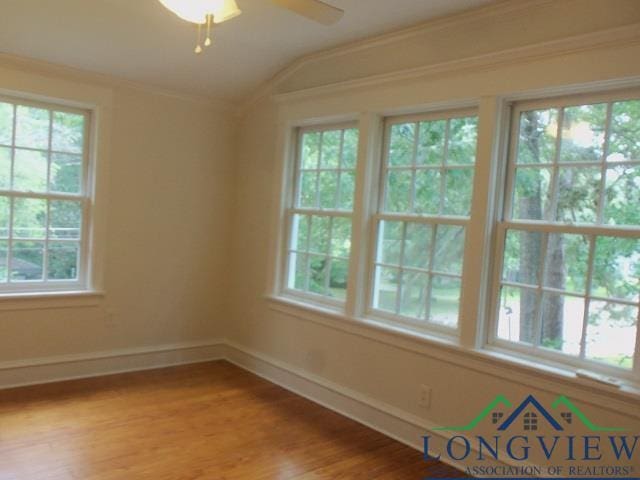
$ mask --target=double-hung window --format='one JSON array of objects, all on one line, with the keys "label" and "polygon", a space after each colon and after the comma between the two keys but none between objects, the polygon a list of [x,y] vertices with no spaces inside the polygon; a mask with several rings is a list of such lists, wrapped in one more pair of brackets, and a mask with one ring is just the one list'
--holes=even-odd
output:
[{"label": "double-hung window", "polygon": [[[288,229],[282,291],[304,301],[335,307],[336,311],[421,335],[463,337],[465,345],[482,345],[488,350],[560,368],[581,369],[637,382],[640,375],[640,91],[633,91],[512,102],[510,130],[502,133],[497,110],[487,107],[427,112],[423,114],[386,117],[363,116],[362,129],[368,140],[359,147],[357,125],[298,129],[295,165],[286,213]],[[492,165],[493,142],[501,137],[509,140],[507,152]],[[474,269],[463,264],[477,253],[488,261],[474,261]],[[478,126],[483,114],[485,131],[478,149]],[[477,299],[478,304],[461,308],[461,298]],[[352,222],[356,227],[357,244],[351,245]],[[481,186],[473,213],[474,186]],[[356,157],[368,163],[356,169]],[[358,283],[347,290],[347,277]],[[469,238],[472,231],[483,238]]]},{"label": "double-hung window", "polygon": [[88,136],[90,115],[87,111],[10,99],[0,99],[0,293],[23,292],[39,292],[82,289],[86,286],[88,265],[87,231],[90,203],[90,185],[88,181]]},{"label": "double-hung window", "polygon": [[291,207],[288,211],[289,234],[286,287],[292,294],[327,303],[338,304],[343,303],[346,297],[350,253],[358,142],[358,131],[355,125],[307,128],[298,130],[298,136],[293,195]]},{"label": "double-hung window", "polygon": [[457,111],[416,117],[389,118],[386,123],[378,212],[376,216],[377,234],[372,285],[371,306],[373,314],[420,327],[451,332],[458,328],[465,231],[469,216],[472,196],[477,137],[477,118],[474,113]]},{"label": "double-hung window", "polygon": [[640,259],[640,99],[626,96],[608,96],[515,104],[514,110],[507,184],[502,220],[498,226],[498,250],[496,266],[496,304],[493,310],[494,327],[490,337],[493,343],[511,350],[585,368],[607,371],[623,376],[638,368],[638,334]]}]

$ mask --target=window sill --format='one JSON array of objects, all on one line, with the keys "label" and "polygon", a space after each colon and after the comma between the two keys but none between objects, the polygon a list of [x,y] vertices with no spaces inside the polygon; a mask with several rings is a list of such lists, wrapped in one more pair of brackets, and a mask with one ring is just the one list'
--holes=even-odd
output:
[{"label": "window sill", "polygon": [[104,292],[91,290],[81,291],[63,291],[41,292],[16,292],[0,294],[0,311],[32,310],[91,307],[99,305],[104,297]]},{"label": "window sill", "polygon": [[310,321],[396,347],[414,352],[487,375],[514,382],[527,387],[536,384],[536,389],[556,394],[578,397],[584,402],[619,413],[623,413],[640,419],[640,412],[637,407],[637,403],[640,398],[640,385],[627,383],[618,387],[599,383],[586,378],[579,377],[571,370],[542,364],[490,349],[477,349],[465,348],[456,341],[371,319],[351,317],[335,310],[309,305],[290,298],[268,294],[266,298],[271,309],[306,321]]}]

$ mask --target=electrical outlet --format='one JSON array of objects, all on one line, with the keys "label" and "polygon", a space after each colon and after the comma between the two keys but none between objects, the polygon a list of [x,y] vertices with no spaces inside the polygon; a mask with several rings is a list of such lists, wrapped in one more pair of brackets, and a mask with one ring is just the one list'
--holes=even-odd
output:
[{"label": "electrical outlet", "polygon": [[421,385],[420,387],[419,406],[426,409],[429,409],[431,405],[431,387],[425,385]]}]

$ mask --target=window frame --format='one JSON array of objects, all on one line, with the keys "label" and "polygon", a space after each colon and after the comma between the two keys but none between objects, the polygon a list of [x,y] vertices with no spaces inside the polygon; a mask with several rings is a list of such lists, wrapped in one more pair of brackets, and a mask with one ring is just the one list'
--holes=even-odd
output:
[{"label": "window frame", "polygon": [[[597,237],[640,238],[640,226],[623,226],[613,227],[602,222],[604,209],[603,200],[607,166],[632,165],[640,166],[640,162],[634,161],[607,163],[604,150],[599,162],[560,162],[558,158],[562,137],[556,138],[555,157],[547,166],[554,171],[552,190],[552,202],[557,202],[557,171],[562,165],[601,169],[600,187],[597,210],[597,221],[593,223],[573,223],[549,220],[512,219],[517,152],[519,140],[520,114],[526,111],[608,103],[603,144],[605,150],[608,146],[611,121],[611,103],[628,100],[640,100],[640,89],[633,88],[620,90],[585,92],[513,101],[509,105],[509,123],[505,129],[507,145],[506,152],[500,159],[504,173],[495,185],[497,196],[496,216],[492,226],[494,237],[491,247],[490,262],[490,278],[485,288],[490,297],[488,304],[483,348],[532,362],[543,362],[552,367],[563,369],[584,370],[638,384],[640,380],[640,303],[629,300],[615,299],[616,303],[632,305],[638,308],[635,349],[632,369],[626,369],[589,359],[584,356],[589,302],[606,300],[590,293],[589,288],[592,275],[596,241]],[[538,231],[548,239],[549,234],[555,233],[588,235],[589,240],[588,267],[584,294],[571,292],[569,296],[586,300],[580,351],[577,357],[547,348],[498,338],[498,317],[501,286],[506,283],[502,280],[506,235],[509,230]],[[534,288],[541,294],[546,291],[554,291],[550,286],[545,289],[540,278],[540,285]],[[541,318],[536,318],[535,329],[539,327]],[[512,284],[518,289],[517,282],[506,282],[507,286]],[[546,257],[542,257],[541,266],[545,263]]]},{"label": "window frame", "polygon": [[[47,223],[45,237],[41,240],[44,244],[42,280],[14,282],[10,281],[10,269],[13,222],[13,207],[10,208],[7,259],[7,282],[0,283],[0,298],[30,298],[34,296],[71,293],[81,293],[93,291],[95,281],[92,248],[94,233],[95,178],[96,170],[94,157],[95,143],[95,110],[83,105],[71,105],[55,99],[34,99],[27,96],[0,93],[0,102],[13,105],[13,120],[11,145],[2,145],[11,150],[11,177],[13,177],[16,149],[23,150],[45,152],[47,157],[47,191],[41,192],[0,189],[0,195],[8,198],[12,204],[16,198],[39,199],[47,201]],[[78,274],[76,280],[58,280],[46,278],[47,268],[49,236],[49,202],[58,200],[80,202],[82,210],[81,217],[80,238],[75,241],[79,246],[78,257]],[[50,187],[51,155],[55,153],[70,154],[52,149],[53,112],[64,112],[83,116],[84,120],[80,194],[69,194],[48,191]],[[20,147],[15,144],[17,127],[17,110],[19,106],[29,107],[47,110],[50,114],[47,150],[29,147]]]},{"label": "window frame", "polygon": [[[310,105],[290,111],[285,108],[280,110],[281,119],[277,149],[280,166],[276,195],[278,207],[274,213],[278,234],[273,238],[272,251],[276,253],[270,267],[267,298],[274,309],[310,321],[327,322],[329,326],[402,347],[404,340],[413,340],[427,348],[442,348],[446,355],[468,355],[483,361],[502,363],[507,369],[520,368],[525,372],[565,379],[584,385],[598,385],[580,372],[623,383],[623,391],[640,388],[640,374],[599,363],[575,365],[564,354],[545,356],[512,348],[504,348],[492,341],[493,309],[497,302],[495,292],[496,278],[501,279],[502,258],[497,262],[497,226],[503,215],[512,138],[514,104],[555,105],[562,99],[572,99],[574,105],[596,103],[610,99],[637,98],[640,85],[637,81],[617,80],[528,90],[511,94],[495,93],[464,99],[423,103],[417,98],[413,106],[369,108],[366,104],[333,116],[335,110],[331,107],[319,116],[317,108]],[[376,315],[372,313],[374,262],[376,251],[379,202],[384,201],[384,156],[388,148],[385,123],[389,117],[437,117],[446,111],[472,110],[478,119],[476,157],[471,208],[466,227],[466,239],[474,238],[474,244],[465,243],[458,331],[453,335],[432,329],[416,328],[414,323],[403,323],[394,315]],[[288,219],[285,215],[292,195],[289,183],[292,177],[298,138],[294,133],[300,128],[317,128],[327,125],[329,129],[345,119],[359,130],[358,162],[356,166],[356,194],[354,198],[352,240],[346,301],[335,307],[294,291],[291,296],[281,287],[286,284],[286,253],[290,236]],[[640,349],[637,342],[633,366],[640,365]],[[618,391],[616,386],[601,386],[608,392]]]},{"label": "window frame", "polygon": [[[405,316],[399,313],[393,313],[374,308],[374,304],[376,284],[375,280],[377,267],[380,263],[378,257],[380,226],[381,221],[394,221],[406,223],[402,230],[406,232],[406,224],[411,223],[431,226],[434,230],[431,241],[435,241],[437,226],[444,225],[459,226],[464,229],[465,237],[462,251],[466,249],[468,228],[471,221],[471,205],[467,216],[458,215],[385,212],[385,205],[387,194],[387,176],[390,169],[388,163],[391,138],[391,130],[394,125],[442,120],[447,121],[458,118],[475,117],[480,120],[480,110],[476,105],[470,106],[458,106],[428,110],[418,113],[385,116],[382,120],[383,130],[378,141],[381,146],[379,154],[380,159],[375,172],[376,191],[371,200],[370,229],[370,247],[367,253],[367,280],[364,313],[365,317],[403,327],[423,334],[432,335],[449,340],[459,338],[462,328],[462,308],[458,309],[458,321],[456,327],[449,327],[425,320],[420,320]],[[438,165],[424,168],[439,171],[441,175],[440,198],[441,204],[444,193],[445,176],[441,174],[449,168],[444,161]],[[418,169],[414,162],[404,169],[412,171],[411,206],[415,198],[415,173]],[[455,165],[454,168],[472,168],[474,173],[472,184],[472,198],[475,184],[478,144],[476,140],[476,161],[468,165]],[[464,292],[464,260],[461,265],[460,282],[460,308]],[[431,263],[426,270],[430,280],[435,274]],[[447,131],[444,141],[446,150],[449,136]],[[397,267],[402,271],[406,268],[401,265]],[[419,138],[416,132],[416,145]],[[429,256],[433,259],[433,251]],[[451,278],[459,278],[451,274]],[[402,302],[399,297],[396,302]]]},{"label": "window frame", "polygon": [[[292,146],[288,161],[290,169],[286,169],[288,173],[285,178],[284,234],[282,245],[281,275],[279,277],[278,291],[285,296],[303,301],[313,305],[339,311],[343,311],[348,300],[349,290],[347,286],[346,298],[342,300],[311,292],[298,290],[289,287],[289,277],[291,273],[291,246],[293,230],[293,219],[295,215],[324,216],[332,219],[336,217],[351,219],[352,227],[351,231],[353,236],[353,223],[355,216],[356,200],[354,191],[353,207],[351,211],[334,209],[313,208],[297,207],[296,202],[301,188],[300,175],[303,144],[302,139],[306,133],[354,129],[358,132],[358,146],[360,142],[360,127],[357,120],[346,120],[346,121],[312,124],[293,127]],[[355,174],[354,181],[359,182],[357,173],[359,160],[359,146],[356,152],[356,163],[353,169]],[[351,256],[353,252],[353,247],[350,252],[348,271],[351,271]],[[330,227],[329,238],[329,249],[331,244],[332,232]],[[340,158],[342,157],[343,146],[341,141]],[[339,168],[329,170],[344,170]],[[320,195],[318,190],[315,195]],[[338,194],[340,186],[338,183]]]}]

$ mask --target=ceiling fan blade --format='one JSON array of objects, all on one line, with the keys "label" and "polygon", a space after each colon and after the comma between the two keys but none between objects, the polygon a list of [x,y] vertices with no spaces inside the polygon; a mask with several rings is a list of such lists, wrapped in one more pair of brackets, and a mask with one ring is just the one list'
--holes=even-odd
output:
[{"label": "ceiling fan blade", "polygon": [[271,0],[277,5],[292,11],[307,18],[325,25],[332,25],[339,21],[344,16],[344,11],[336,7],[330,5],[319,0]]}]

